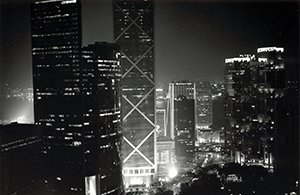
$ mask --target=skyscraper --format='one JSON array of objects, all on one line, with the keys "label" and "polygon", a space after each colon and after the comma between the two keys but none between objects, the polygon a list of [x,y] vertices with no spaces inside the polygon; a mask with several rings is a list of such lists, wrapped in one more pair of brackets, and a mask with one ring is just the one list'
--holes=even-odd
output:
[{"label": "skyscraper", "polygon": [[267,47],[265,48],[258,48],[257,55],[245,55],[235,58],[226,59],[225,80],[226,97],[225,100],[225,113],[227,121],[227,126],[225,129],[226,143],[225,147],[234,157],[234,161],[239,163],[254,164],[258,164],[275,171],[280,159],[279,154],[280,147],[284,137],[280,136],[285,130],[283,124],[286,113],[284,102],[285,74],[285,66],[283,58],[283,48],[273,47]]},{"label": "skyscraper", "polygon": [[123,191],[122,168],[121,153],[121,138],[122,134],[121,130],[120,111],[120,81],[121,77],[120,50],[118,45],[104,42],[97,42],[82,48],[82,85],[83,107],[83,123],[85,146],[85,150],[84,154],[85,158],[85,187],[86,194],[94,194],[96,188],[97,194],[121,194]]},{"label": "skyscraper", "polygon": [[195,142],[196,114],[195,116],[196,108],[196,92],[195,83],[187,81],[182,81],[180,82],[173,82],[169,84],[170,110],[170,126],[171,138],[175,140],[175,156],[181,171],[186,171],[192,167],[192,162],[194,158],[195,146]]},{"label": "skyscraper", "polygon": [[[195,83],[188,81],[182,81],[178,82],[175,82],[169,83],[169,90],[168,94],[170,101],[169,99],[170,109],[170,136],[173,140],[174,139],[175,131],[175,120],[174,116],[175,102],[176,99],[182,96],[185,96],[187,100],[188,99],[192,99],[195,100],[196,98],[196,87]],[[194,100],[195,105],[194,107],[196,110],[196,104]]]},{"label": "skyscraper", "polygon": [[197,128],[208,128],[211,124],[212,126],[212,102],[211,83],[207,81],[201,81],[196,84],[197,98],[196,104],[197,106],[197,113],[196,111],[197,119]]},{"label": "skyscraper", "polygon": [[123,191],[122,184],[120,153],[121,138],[120,121],[120,102],[119,98],[121,71],[120,64],[120,54],[119,47],[113,44],[103,43],[98,43],[82,48],[81,39],[81,3],[76,0],[47,0],[32,4],[32,47],[33,69],[34,101],[35,123],[41,125],[43,132],[43,151],[45,159],[45,183],[49,194],[119,194]]},{"label": "skyscraper", "polygon": [[168,115],[168,100],[165,96],[162,88],[158,88],[157,90],[156,88],[156,119],[157,133],[157,137],[164,137],[169,136],[169,131],[167,131]]},{"label": "skyscraper", "polygon": [[49,193],[60,194],[83,194],[85,185],[84,182],[84,139],[82,109],[81,85],[82,85],[80,64],[81,60],[81,2],[74,0],[50,0],[48,1],[42,1],[32,4],[31,11],[32,47],[33,76],[34,94],[34,107],[35,123],[41,125],[43,129],[43,153],[45,154],[46,170],[45,182],[49,189]]},{"label": "skyscraper", "polygon": [[156,171],[155,142],[156,138],[155,111],[155,92],[154,69],[154,5],[153,0],[145,1],[129,1],[113,0],[114,18],[114,42],[121,46],[122,54],[122,101],[122,128],[124,137],[123,154],[124,163],[123,172],[127,184],[142,183],[149,184],[153,181]]},{"label": "skyscraper", "polygon": [[175,136],[174,134],[175,140],[175,154],[177,162],[180,168],[180,171],[185,172],[192,168],[192,164],[194,159],[195,147],[195,99],[187,99],[187,97],[182,95],[177,97],[174,102],[174,130]]}]

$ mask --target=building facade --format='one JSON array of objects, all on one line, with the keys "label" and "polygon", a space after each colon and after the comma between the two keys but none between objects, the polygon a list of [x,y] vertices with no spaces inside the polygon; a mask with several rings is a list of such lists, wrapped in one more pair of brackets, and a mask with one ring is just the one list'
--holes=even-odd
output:
[{"label": "building facade", "polygon": [[0,193],[2,194],[11,195],[15,194],[34,195],[43,194],[44,190],[42,162],[41,145],[41,131],[40,127],[32,124],[22,124],[12,123],[12,124],[0,126],[0,144],[1,148],[0,155],[0,170]]},{"label": "building facade", "polygon": [[156,91],[156,119],[157,133],[157,137],[164,137],[169,136],[168,125],[168,120],[169,112],[168,108],[169,104],[165,94],[164,93],[162,88],[157,88]]},{"label": "building facade", "polygon": [[278,155],[278,148],[277,144],[281,142],[280,132],[284,132],[283,122],[285,113],[284,102],[285,74],[285,67],[283,57],[284,48],[271,47],[266,48],[259,48],[256,55],[243,55],[236,58],[225,59],[226,66],[225,71],[225,116],[227,124],[225,128],[225,148],[231,156],[231,160],[243,164],[261,165],[273,172],[279,158],[275,157]]},{"label": "building facade", "polygon": [[84,175],[84,134],[83,127],[81,87],[82,83],[80,70],[81,58],[81,42],[82,38],[81,29],[81,3],[75,0],[61,1],[52,0],[48,1],[40,1],[32,4],[31,9],[32,56],[33,68],[34,106],[35,124],[43,126],[43,151],[47,164],[45,164],[46,169],[45,182],[50,193],[59,194],[83,194],[85,190]]},{"label": "building facade", "polygon": [[166,180],[170,178],[170,175],[173,170],[177,170],[176,164],[175,153],[175,144],[174,140],[169,137],[158,137],[157,140],[157,157],[158,175],[158,179],[161,180]]},{"label": "building facade", "polygon": [[169,93],[168,95],[170,99],[169,101],[170,103],[170,136],[175,142],[175,155],[179,170],[183,172],[188,170],[188,169],[192,168],[192,164],[194,159],[195,145],[196,131],[195,133],[196,123],[196,92],[195,83],[188,81],[181,81],[179,82],[173,82],[169,84]]},{"label": "building facade", "polygon": [[45,183],[49,194],[119,194],[123,192],[122,184],[120,152],[121,142],[120,117],[120,102],[119,98],[121,74],[120,61],[120,50],[117,45],[105,43],[97,43],[82,48],[81,40],[82,36],[81,29],[81,2],[76,0],[48,0],[34,3],[31,8],[32,26],[32,49],[33,69],[34,103],[35,123],[42,126],[43,134],[43,152],[45,160]]},{"label": "building facade", "polygon": [[195,99],[188,99],[184,96],[178,96],[174,103],[174,125],[175,155],[177,163],[178,163],[179,171],[183,172],[187,171],[193,167],[193,164],[195,149]]},{"label": "building facade", "polygon": [[85,162],[85,194],[119,194],[123,193],[122,167],[121,154],[121,142],[122,134],[121,130],[120,101],[120,81],[121,77],[120,50],[118,45],[104,42],[97,42],[82,48],[82,85],[83,107],[83,123],[85,146],[84,156]]},{"label": "building facade", "polygon": [[207,81],[201,81],[196,84],[197,98],[197,113],[196,111],[197,119],[197,128],[202,129],[206,129],[210,126],[211,126],[213,122],[212,117],[213,113],[212,112],[212,108],[213,110],[212,104],[213,98],[211,90],[212,90],[212,83],[211,83]]},{"label": "building facade", "polygon": [[129,1],[113,0],[114,18],[114,42],[120,45],[122,53],[122,99],[122,128],[124,137],[123,150],[123,164],[124,162],[123,172],[126,184],[144,184],[149,185],[155,180],[156,166],[156,156],[155,147],[156,143],[155,106],[155,91],[154,68],[154,3],[152,0],[148,1]]},{"label": "building facade", "polygon": [[[169,113],[170,121],[169,119],[170,127],[170,136],[173,140],[174,139],[175,133],[175,115],[174,117],[175,109],[175,102],[178,97],[185,96],[187,100],[188,99],[192,99],[195,100],[196,98],[196,88],[195,83],[188,81],[181,81],[179,82],[175,82],[169,83],[169,88],[168,97],[167,97],[169,100]],[[196,104],[195,102],[194,108],[196,109]],[[196,111],[193,112],[196,113]]]}]

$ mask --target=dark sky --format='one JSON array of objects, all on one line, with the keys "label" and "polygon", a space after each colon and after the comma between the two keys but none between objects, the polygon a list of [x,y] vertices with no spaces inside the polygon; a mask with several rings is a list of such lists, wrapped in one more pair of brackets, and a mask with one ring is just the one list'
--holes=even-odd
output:
[{"label": "dark sky", "polygon": [[[295,58],[298,58],[298,50],[299,6],[298,1],[278,1],[270,3],[258,1],[248,1],[244,3],[229,1],[216,1],[156,0],[155,9],[155,49],[156,83],[167,83],[174,80],[206,78],[204,79],[223,81],[224,59],[246,53],[255,53],[258,47],[272,46],[285,47],[285,51]],[[35,0],[1,0],[1,53],[0,76],[0,85],[7,83],[16,83],[28,87],[32,86],[30,31],[30,3]],[[100,41],[113,42],[113,12],[111,0],[82,0],[83,20],[83,44],[85,45]]]}]

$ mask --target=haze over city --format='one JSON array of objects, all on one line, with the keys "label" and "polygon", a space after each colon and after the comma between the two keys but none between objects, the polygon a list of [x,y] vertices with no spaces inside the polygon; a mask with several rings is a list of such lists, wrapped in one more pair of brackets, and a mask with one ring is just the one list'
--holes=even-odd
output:
[{"label": "haze over city", "polygon": [[[258,47],[279,46],[286,48],[286,53],[290,53],[297,59],[297,49],[298,35],[297,31],[298,21],[298,3],[291,1],[279,1],[271,2],[251,1],[243,3],[232,1],[223,2],[219,1],[198,1],[162,0],[155,3],[155,60],[156,84],[163,83],[165,87],[168,82],[180,79],[188,79],[223,80],[224,59],[241,54],[254,53]],[[34,0],[2,0],[1,5],[1,69],[0,73],[1,85],[15,83],[27,87],[32,87],[32,74],[30,24],[30,9],[29,5]],[[113,14],[111,1],[107,0],[98,1],[90,0],[82,0],[83,46],[98,41],[113,42]]]},{"label": "haze over city", "polygon": [[299,195],[299,5],[298,1],[246,1],[242,3],[237,1],[164,0],[2,0],[1,5],[0,93],[0,194],[45,195],[172,195],[203,195],[280,194]]},{"label": "haze over city", "polygon": [[[198,1],[162,0],[156,2],[155,7],[154,33],[155,39],[155,58],[156,86],[166,88],[169,82],[177,80],[200,80],[223,81],[224,59],[241,54],[252,54],[258,47],[273,46],[280,46],[285,48],[290,60],[298,59],[298,33],[297,29],[298,23],[298,3],[293,1],[277,1],[273,2],[261,1],[249,1],[242,3],[235,1],[228,1],[224,2],[218,1]],[[0,86],[9,85],[13,88],[19,87],[23,88],[32,87],[32,70],[30,24],[30,4],[35,0],[2,0],[1,5],[1,41]],[[95,1],[91,0],[82,0],[83,45],[91,44],[95,41],[113,42],[113,19],[112,4],[110,0]],[[25,111],[17,115],[10,113],[5,114],[10,117],[33,117],[33,108],[31,104],[23,104]]]}]

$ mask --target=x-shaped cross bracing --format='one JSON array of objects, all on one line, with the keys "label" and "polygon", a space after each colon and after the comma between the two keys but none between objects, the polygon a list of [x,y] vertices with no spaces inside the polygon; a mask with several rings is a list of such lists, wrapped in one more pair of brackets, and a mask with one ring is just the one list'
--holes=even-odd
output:
[{"label": "x-shaped cross bracing", "polygon": [[119,10],[130,19],[132,23],[129,25],[127,27],[115,40],[115,42],[122,37],[122,36],[133,24],[143,32],[150,38],[153,43],[155,41],[141,28],[136,24],[136,22],[144,13],[153,3],[149,4],[140,15],[133,20],[129,15],[124,12],[122,8],[121,8],[115,3],[114,3],[116,7],[118,7]]},{"label": "x-shaped cross bracing", "polygon": [[153,134],[156,129],[154,128],[142,141],[142,143],[141,141],[137,147],[136,147],[127,139],[124,137],[123,138],[134,150],[124,159],[123,163],[124,163],[136,152],[138,152],[150,165],[154,166],[154,165],[142,152],[138,150],[147,139]]},{"label": "x-shaped cross bracing", "polygon": [[122,96],[133,108],[126,114],[127,115],[123,117],[123,121],[126,120],[129,115],[135,110],[137,110],[151,125],[155,126],[155,124],[142,112],[138,109],[138,107],[147,97],[155,88],[154,86],[135,106],[125,95],[122,95]]}]

